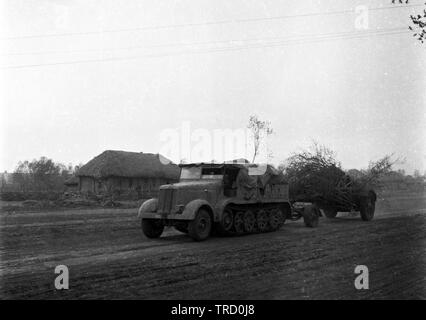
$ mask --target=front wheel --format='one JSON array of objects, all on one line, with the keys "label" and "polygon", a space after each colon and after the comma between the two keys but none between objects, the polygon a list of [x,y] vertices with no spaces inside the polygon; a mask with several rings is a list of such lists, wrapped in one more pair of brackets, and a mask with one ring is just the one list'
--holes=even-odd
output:
[{"label": "front wheel", "polygon": [[188,232],[191,238],[192,238],[197,241],[202,241],[208,238],[210,234],[212,227],[212,223],[211,218],[209,214],[206,210],[202,209],[200,209],[197,213],[195,219],[189,222],[188,228]]},{"label": "front wheel", "polygon": [[156,238],[160,237],[164,229],[164,225],[161,220],[153,219],[142,219],[141,226],[142,226],[142,230],[145,236],[149,238]]}]

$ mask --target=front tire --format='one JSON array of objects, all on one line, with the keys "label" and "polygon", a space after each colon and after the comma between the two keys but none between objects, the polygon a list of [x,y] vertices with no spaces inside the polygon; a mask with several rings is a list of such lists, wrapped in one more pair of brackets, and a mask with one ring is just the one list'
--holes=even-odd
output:
[{"label": "front tire", "polygon": [[211,232],[212,226],[212,222],[211,218],[209,214],[206,210],[202,209],[200,209],[197,213],[195,219],[189,222],[188,229],[188,235],[196,241],[202,241],[208,238]]},{"label": "front tire", "polygon": [[141,224],[142,230],[145,236],[149,238],[156,238],[160,237],[164,229],[164,225],[161,220],[153,219],[142,219]]}]

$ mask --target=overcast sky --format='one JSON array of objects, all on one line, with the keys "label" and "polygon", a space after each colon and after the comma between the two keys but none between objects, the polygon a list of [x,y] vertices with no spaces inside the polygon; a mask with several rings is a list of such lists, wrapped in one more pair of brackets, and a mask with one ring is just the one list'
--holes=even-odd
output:
[{"label": "overcast sky", "polygon": [[[360,1],[194,0],[107,1],[69,0],[42,1],[2,0],[0,22],[0,94],[1,120],[0,171],[13,171],[18,161],[46,156],[63,163],[84,163],[107,149],[158,153],[162,148],[161,133],[168,129],[179,129],[183,123],[190,123],[192,129],[216,130],[245,128],[250,114],[257,114],[260,118],[271,121],[275,133],[269,142],[275,164],[288,157],[290,153],[308,146],[313,139],[334,149],[344,168],[362,168],[386,154],[394,153],[407,159],[401,167],[411,174],[414,169],[426,170],[426,46],[417,42],[407,30],[410,13],[421,12],[423,7],[376,9],[391,6],[391,0]],[[357,14],[353,11],[357,5],[369,5],[368,30],[356,29]],[[423,5],[424,1],[410,1],[411,5]]]}]

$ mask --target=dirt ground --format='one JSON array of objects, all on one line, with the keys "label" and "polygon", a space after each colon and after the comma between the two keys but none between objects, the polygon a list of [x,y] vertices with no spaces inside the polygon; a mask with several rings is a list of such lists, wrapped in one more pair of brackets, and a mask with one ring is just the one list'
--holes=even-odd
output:
[{"label": "dirt ground", "polygon": [[[32,213],[0,213],[0,298],[5,299],[107,299],[311,299],[426,299],[426,199],[424,195],[379,200],[376,219],[371,222],[364,222],[357,216],[342,213],[335,219],[321,218],[318,229],[306,228],[302,221],[288,223],[278,232],[237,237],[215,237],[197,244],[183,234],[172,229],[167,230],[159,240],[148,240],[142,235],[135,209],[72,210]],[[60,291],[54,290],[54,267],[61,264],[68,266],[70,274],[70,289]],[[366,265],[369,269],[369,290],[356,290],[354,286],[356,265]]]}]

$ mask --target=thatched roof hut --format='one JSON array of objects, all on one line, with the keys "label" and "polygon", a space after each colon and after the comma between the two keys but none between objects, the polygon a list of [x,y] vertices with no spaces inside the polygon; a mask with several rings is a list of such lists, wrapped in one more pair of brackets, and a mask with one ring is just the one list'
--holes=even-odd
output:
[{"label": "thatched roof hut", "polygon": [[72,176],[66,180],[65,179],[64,185],[69,186],[78,186],[79,181],[78,177],[77,177],[73,175],[74,176]]},{"label": "thatched roof hut", "polygon": [[83,193],[108,194],[114,194],[122,198],[127,197],[134,199],[149,198],[154,197],[158,194],[158,190],[161,185],[175,182],[179,180],[180,172],[180,168],[169,160],[158,154],[107,150],[99,155],[80,168],[77,173],[79,180],[79,191]]},{"label": "thatched roof hut", "polygon": [[179,167],[164,157],[158,154],[107,150],[97,156],[79,169],[77,175],[81,177],[105,178],[113,176],[131,178],[137,178],[141,177],[146,178],[154,178],[177,179],[179,178],[180,171]]},{"label": "thatched roof hut", "polygon": [[78,191],[79,189],[79,179],[77,176],[73,175],[71,177],[66,180],[65,180],[64,184],[66,189],[66,191]]}]

